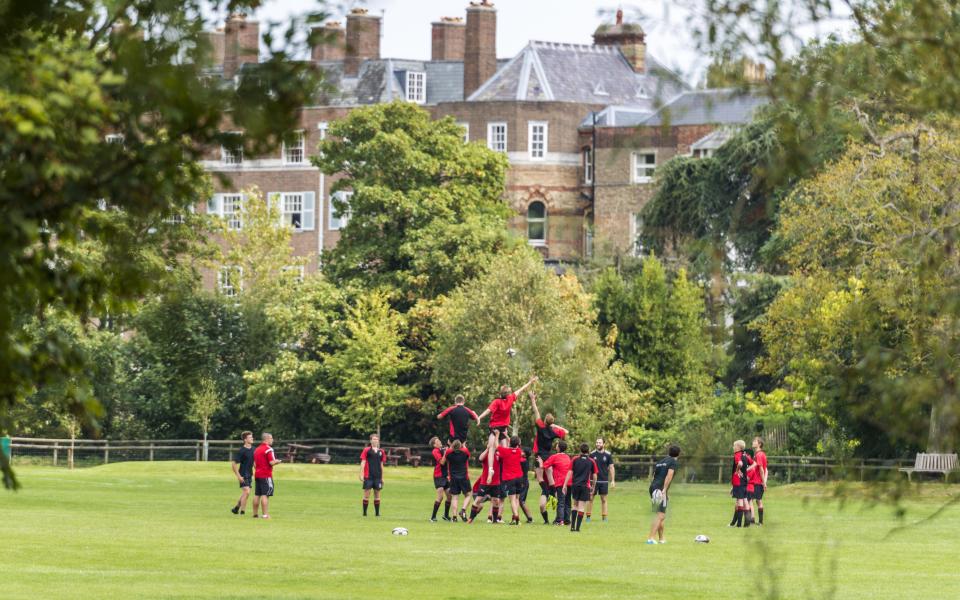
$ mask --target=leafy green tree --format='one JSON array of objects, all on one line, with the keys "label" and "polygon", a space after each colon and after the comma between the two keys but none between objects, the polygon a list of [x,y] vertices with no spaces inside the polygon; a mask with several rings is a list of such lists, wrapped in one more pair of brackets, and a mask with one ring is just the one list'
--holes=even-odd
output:
[{"label": "leafy green tree", "polygon": [[341,173],[347,175],[335,183],[335,190],[352,190],[348,205],[335,198],[336,209],[351,215],[336,247],[324,255],[325,274],[334,282],[390,291],[392,304],[405,311],[419,298],[429,299],[448,293],[460,283],[480,273],[492,255],[512,245],[505,226],[509,211],[502,201],[507,162],[504,156],[478,144],[463,144],[462,131],[451,118],[432,120],[428,112],[410,103],[397,102],[352,110],[346,118],[333,123],[312,162],[328,174]]},{"label": "leafy green tree", "polygon": [[383,294],[371,294],[358,297],[355,305],[349,308],[345,324],[346,334],[339,349],[325,357],[324,365],[330,379],[338,383],[339,393],[327,409],[344,424],[360,434],[375,430],[378,435],[383,424],[396,420],[404,414],[400,411],[411,395],[409,387],[398,383],[399,375],[412,366],[401,347],[403,320],[399,314],[392,310]]},{"label": "leafy green tree", "polygon": [[[243,130],[248,151],[262,151],[277,144],[275,132],[295,129],[298,108],[307,104],[317,86],[317,71],[308,63],[288,60],[287,44],[268,44],[268,59],[259,65],[258,77],[243,78],[238,88],[211,84],[204,71],[209,64],[210,48],[199,34],[222,9],[242,11],[260,3],[235,0],[226,5],[198,0],[162,3],[151,0],[132,0],[121,5],[96,0],[82,3],[5,3],[0,34],[0,196],[4,218],[0,219],[0,414],[4,414],[39,384],[83,376],[84,365],[71,352],[25,353],[28,342],[20,325],[26,315],[40,315],[51,304],[79,316],[120,314],[125,304],[146,294],[169,262],[143,259],[143,242],[153,239],[169,261],[177,255],[176,245],[163,242],[167,229],[155,226],[163,219],[188,212],[188,205],[205,196],[207,177],[198,163],[206,150],[228,140],[219,128],[228,114],[235,127]],[[98,254],[74,252],[80,239],[98,244]],[[0,457],[6,486],[16,485],[5,457]],[[105,218],[98,204],[123,213],[123,220]],[[105,133],[120,134],[123,143],[107,143]]]},{"label": "leafy green tree", "polygon": [[[535,373],[541,378],[538,384],[541,410],[555,412],[577,431],[598,431],[602,422],[605,434],[626,445],[625,431],[643,417],[645,407],[630,385],[624,383],[625,372],[598,337],[590,298],[573,275],[558,276],[544,267],[542,260],[533,250],[523,249],[515,253],[497,256],[482,275],[461,285],[438,308],[431,362],[435,386],[450,397],[461,393],[477,407],[486,405],[504,383],[517,387]],[[530,426],[530,403],[523,399],[516,406],[519,412],[518,426]],[[513,348],[517,353],[508,357],[507,350]],[[617,420],[609,420],[609,414],[617,414]]]},{"label": "leafy green tree", "polygon": [[203,451],[203,460],[206,461],[208,457],[208,434],[210,430],[212,419],[216,412],[220,410],[223,403],[217,392],[213,380],[208,377],[202,377],[192,393],[190,407],[187,416],[189,420],[199,425],[202,431],[204,444]]}]

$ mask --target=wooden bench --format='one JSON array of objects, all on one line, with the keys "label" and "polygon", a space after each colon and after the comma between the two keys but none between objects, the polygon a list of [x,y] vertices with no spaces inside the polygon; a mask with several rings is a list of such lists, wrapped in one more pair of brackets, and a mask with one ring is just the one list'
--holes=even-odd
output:
[{"label": "wooden bench", "polygon": [[946,482],[949,475],[952,471],[956,470],[958,462],[958,457],[957,453],[951,454],[918,453],[915,459],[915,463],[913,467],[899,469],[900,472],[907,472],[908,478],[912,480],[912,473],[916,472],[925,473],[939,473],[943,475]]},{"label": "wooden bench", "polygon": [[286,453],[284,458],[284,462],[289,463],[294,463],[297,457],[300,452],[306,453],[311,451],[313,447],[300,444],[290,443],[287,447]]},{"label": "wooden bench", "polygon": [[314,453],[309,456],[309,460],[311,464],[329,464],[331,461],[331,454],[324,452],[322,453]]}]

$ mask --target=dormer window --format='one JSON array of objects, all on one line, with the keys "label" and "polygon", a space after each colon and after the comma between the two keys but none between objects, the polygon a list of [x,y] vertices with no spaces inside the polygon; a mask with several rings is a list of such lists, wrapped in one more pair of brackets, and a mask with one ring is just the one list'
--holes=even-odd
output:
[{"label": "dormer window", "polygon": [[649,98],[649,94],[645,88],[641,86],[637,88],[636,93],[636,97],[639,98],[644,99]]},{"label": "dormer window", "polygon": [[407,101],[419,104],[424,104],[426,99],[425,86],[425,78],[426,74],[423,72],[407,71],[405,81],[405,96]]},{"label": "dormer window", "polygon": [[604,86],[602,82],[597,82],[593,89],[593,95],[609,95],[609,92],[606,91]]}]

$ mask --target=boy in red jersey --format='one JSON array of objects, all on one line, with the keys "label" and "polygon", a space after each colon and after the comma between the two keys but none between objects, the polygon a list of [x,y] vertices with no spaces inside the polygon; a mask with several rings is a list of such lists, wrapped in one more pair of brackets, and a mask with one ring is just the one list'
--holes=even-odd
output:
[{"label": "boy in red jersey", "polygon": [[[744,527],[745,513],[749,511],[749,507],[747,497],[747,469],[753,461],[744,453],[745,443],[743,440],[736,440],[733,445],[734,453],[731,478],[731,495],[735,500],[735,511],[733,519],[729,526]],[[745,523],[749,526],[749,520]]]},{"label": "boy in red jersey", "polygon": [[262,442],[254,452],[255,480],[255,494],[253,504],[253,517],[258,518],[258,509],[262,507],[262,518],[266,519],[270,518],[268,510],[269,498],[274,494],[274,483],[272,477],[272,469],[274,465],[278,464],[282,461],[276,458],[272,448],[273,438],[272,434],[264,432],[262,436]]},{"label": "boy in red jersey", "polygon": [[510,438],[510,448],[498,447],[496,451],[497,458],[501,463],[502,478],[504,490],[508,497],[510,502],[512,513],[511,525],[520,525],[520,507],[519,496],[523,491],[523,484],[526,474],[522,471],[521,464],[523,460],[523,452],[520,446],[520,437],[515,435]]},{"label": "boy in red jersey", "polygon": [[[452,497],[452,503],[454,514],[452,521],[457,522],[457,510],[460,494],[464,495],[464,508],[466,509],[471,490],[468,467],[470,452],[459,440],[454,440],[452,445],[446,451],[441,462],[448,468],[450,486],[448,492]],[[463,512],[460,517],[463,518]]]},{"label": "boy in red jersey", "polygon": [[446,465],[443,460],[442,443],[438,437],[434,436],[430,441],[432,448],[432,457],[434,464],[434,470],[433,475],[436,494],[436,499],[433,508],[432,516],[430,520],[433,522],[437,521],[437,513],[441,502],[445,500],[445,509],[444,520],[449,521],[450,519],[449,513],[451,505],[451,498],[449,490],[449,479],[446,470]]},{"label": "boy in red jersey", "polygon": [[591,497],[591,491],[595,486],[599,470],[596,463],[589,455],[589,445],[583,442],[580,447],[580,455],[572,461],[572,465],[566,476],[561,491],[565,496],[570,489],[570,498],[573,504],[573,512],[571,520],[571,531],[579,533],[587,503]]},{"label": "boy in red jersey", "polygon": [[[566,429],[554,423],[554,416],[548,412],[542,420],[536,401],[536,396],[532,390],[528,394],[531,401],[532,408],[535,419],[536,431],[533,448],[533,452],[544,462],[551,456],[554,439],[564,439],[568,433]],[[537,479],[544,494],[548,491],[542,467],[538,466],[536,470]]]},{"label": "boy in red jersey", "polygon": [[487,409],[479,415],[478,421],[490,414],[489,428],[490,429],[487,446],[487,470],[492,471],[494,467],[495,449],[499,441],[507,442],[507,432],[511,419],[511,409],[518,395],[539,379],[534,375],[530,380],[514,393],[509,386],[503,385],[500,390],[500,395],[491,402]]},{"label": "boy in red jersey", "polygon": [[438,421],[448,417],[449,437],[450,440],[459,440],[462,444],[466,443],[468,430],[470,422],[475,421],[479,426],[480,420],[478,416],[475,412],[464,405],[466,399],[461,395],[455,396],[455,404],[442,411],[437,417]]},{"label": "boy in red jersey", "polygon": [[473,506],[467,522],[472,523],[481,511],[483,503],[489,500],[491,504],[491,513],[488,517],[488,522],[496,523],[498,518],[498,509],[500,502],[501,489],[500,482],[500,468],[495,468],[490,471],[487,467],[487,450],[485,449],[478,458],[481,467],[477,482],[474,487]]},{"label": "boy in red jersey", "polygon": [[768,467],[767,456],[763,450],[764,440],[760,437],[755,437],[752,442],[752,447],[754,451],[755,468],[751,469],[748,475],[748,479],[753,485],[753,492],[751,500],[756,502],[755,507],[751,501],[754,520],[757,525],[763,525],[764,510],[762,501],[767,483]]},{"label": "boy in red jersey", "polygon": [[558,445],[558,452],[550,456],[542,465],[548,482],[556,494],[557,498],[557,511],[554,525],[571,525],[571,520],[569,503],[567,496],[562,489],[563,483],[572,464],[572,458],[566,454],[567,446],[566,441],[561,440]]},{"label": "boy in red jersey", "polygon": [[361,453],[361,468],[360,479],[363,483],[363,498],[362,502],[363,516],[367,516],[370,493],[373,489],[374,497],[375,516],[380,517],[381,493],[383,485],[383,466],[386,462],[386,454],[380,447],[380,440],[378,434],[371,434],[370,443]]}]

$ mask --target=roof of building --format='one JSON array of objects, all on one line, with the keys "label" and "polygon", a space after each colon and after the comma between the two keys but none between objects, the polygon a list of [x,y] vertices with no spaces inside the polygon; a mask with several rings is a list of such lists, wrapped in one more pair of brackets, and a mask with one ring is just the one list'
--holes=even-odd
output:
[{"label": "roof of building", "polygon": [[677,126],[701,124],[743,124],[749,122],[758,108],[770,102],[769,98],[759,93],[730,88],[686,91],[665,104],[638,125],[660,126],[665,125]]},{"label": "roof of building", "polygon": [[726,127],[721,127],[715,130],[691,144],[690,150],[713,150],[719,148],[736,134],[736,127]]},{"label": "roof of building", "polygon": [[532,41],[510,60],[467,99],[471,101],[536,100],[604,104],[627,105],[652,113],[657,105],[674,98],[688,88],[682,79],[649,54],[646,55],[646,67],[643,73],[635,72],[616,46],[603,46]]}]

